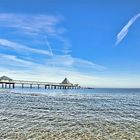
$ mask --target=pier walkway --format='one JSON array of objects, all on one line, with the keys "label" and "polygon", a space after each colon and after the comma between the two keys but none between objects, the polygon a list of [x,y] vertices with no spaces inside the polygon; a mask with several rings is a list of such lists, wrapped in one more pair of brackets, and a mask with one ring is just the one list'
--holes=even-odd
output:
[{"label": "pier walkway", "polygon": [[32,88],[35,87],[39,88],[44,87],[46,89],[80,89],[81,87],[77,84],[73,84],[69,82],[67,78],[65,78],[62,82],[62,83],[46,82],[31,81],[19,80],[14,80],[6,76],[2,76],[1,78],[0,76],[0,84],[1,88],[15,88],[16,86],[19,87],[23,88],[26,87]]}]

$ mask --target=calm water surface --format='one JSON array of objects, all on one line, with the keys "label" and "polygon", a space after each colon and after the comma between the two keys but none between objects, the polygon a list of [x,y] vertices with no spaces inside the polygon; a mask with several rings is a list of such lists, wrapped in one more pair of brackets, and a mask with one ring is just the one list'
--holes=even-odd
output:
[{"label": "calm water surface", "polygon": [[0,140],[140,140],[140,89],[104,89],[82,90],[55,90],[35,89],[37,88],[29,89],[30,88],[22,89],[18,88],[9,90],[0,89]]}]

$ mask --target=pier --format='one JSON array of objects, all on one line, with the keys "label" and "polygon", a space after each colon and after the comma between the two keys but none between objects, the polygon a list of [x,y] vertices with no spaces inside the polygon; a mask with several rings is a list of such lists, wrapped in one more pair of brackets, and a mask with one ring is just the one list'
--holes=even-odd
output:
[{"label": "pier", "polygon": [[3,88],[12,88],[19,87],[24,88],[26,87],[33,88],[35,87],[39,89],[40,88],[44,87],[46,89],[78,89],[82,88],[77,84],[74,84],[70,83],[68,79],[66,78],[60,83],[48,82],[44,82],[32,81],[18,80],[14,80],[6,76],[2,76],[1,78],[0,76],[0,87]]}]

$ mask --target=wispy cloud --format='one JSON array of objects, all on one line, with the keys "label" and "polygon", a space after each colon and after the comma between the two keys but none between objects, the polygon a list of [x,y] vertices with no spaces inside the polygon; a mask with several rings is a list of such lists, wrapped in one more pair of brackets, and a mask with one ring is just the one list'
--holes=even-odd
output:
[{"label": "wispy cloud", "polygon": [[[0,26],[7,27],[7,26],[12,28],[16,28],[23,33],[29,34],[33,35],[42,33],[46,33],[50,35],[54,35],[59,33],[62,33],[63,33],[61,28],[59,28],[56,28],[56,27],[60,22],[62,18],[62,17],[59,16],[45,15],[36,14],[38,15],[27,14],[29,15],[23,14],[13,14],[1,13],[0,16]],[[60,29],[61,29],[61,32],[60,31]]]},{"label": "wispy cloud", "polygon": [[127,24],[122,28],[122,30],[118,33],[115,45],[116,46],[124,39],[127,34],[129,30],[129,29],[136,20],[140,17],[140,13],[131,18]]},{"label": "wispy cloud", "polygon": [[52,55],[51,52],[47,51],[48,50],[43,50],[39,49],[31,48],[27,46],[14,42],[10,41],[6,39],[0,39],[0,46],[3,46],[13,50],[15,50],[22,53],[24,52],[29,53],[34,53],[46,55],[51,56]]},{"label": "wispy cloud", "polygon": [[51,65],[57,67],[61,67],[62,69],[64,68],[71,69],[77,71],[85,71],[83,70],[94,71],[92,70],[97,71],[103,71],[107,69],[107,68],[103,66],[90,61],[89,61],[75,57],[74,57],[71,55],[54,55],[53,57],[49,58],[45,61],[46,65],[50,65],[51,67]]},{"label": "wispy cloud", "polygon": [[101,71],[107,70],[107,68],[103,66],[90,61],[82,59],[76,58],[75,59],[75,66],[76,66],[81,69],[85,68],[86,66],[86,70],[87,69],[90,70],[88,69],[94,70],[92,69],[96,70]]},{"label": "wispy cloud", "polygon": [[53,55],[53,53],[52,48],[47,38],[47,36],[45,36],[45,42],[49,49],[51,54],[52,57]]},{"label": "wispy cloud", "polygon": [[[82,84],[83,79],[88,79],[87,81],[95,80],[91,76],[86,74],[90,71],[103,71],[106,69],[105,67],[90,61],[85,60],[81,58],[73,57],[72,52],[71,54],[72,49],[71,48],[72,46],[70,42],[69,38],[67,38],[65,34],[66,30],[65,28],[60,26],[61,21],[64,18],[60,16],[42,15],[33,15],[11,14],[0,14],[0,27],[4,28],[6,33],[9,34],[8,30],[12,28],[10,35],[12,35],[7,37],[0,35],[0,47],[8,49],[7,52],[0,50],[0,63],[1,65],[0,70],[0,74],[4,75],[9,73],[15,77],[20,77],[28,80],[29,76],[32,80],[38,78],[35,80],[42,80],[46,81],[46,76],[48,81],[56,81],[60,82],[65,76],[71,77],[75,82],[78,77]],[[16,37],[12,36],[14,30],[16,33]],[[29,35],[30,39],[26,39]],[[39,41],[39,45],[35,43]],[[9,68],[11,71],[10,73]]]},{"label": "wispy cloud", "polygon": [[[24,59],[17,58],[17,56],[13,55],[4,54],[0,53],[0,60],[1,58],[0,64],[7,64],[5,65],[9,64],[7,65],[13,65],[18,66],[16,65],[20,66],[18,65],[23,66],[27,66],[25,67],[33,65],[34,63],[30,61],[22,60]],[[10,63],[11,62],[13,63]]]},{"label": "wispy cloud", "polygon": [[[27,38],[28,37],[33,40],[34,38],[34,42],[38,42],[36,41],[38,40],[42,41],[42,44],[46,44],[46,42],[49,47],[50,45],[50,38],[57,41],[61,42],[61,44],[59,50],[64,53],[67,54],[71,52],[70,48],[71,46],[70,41],[64,37],[65,35],[63,34],[67,31],[66,30],[62,25],[61,27],[61,22],[63,21],[64,17],[59,15],[54,15],[32,14],[20,14],[0,13],[0,27],[5,28],[11,28],[10,32],[7,33],[10,34],[17,32],[15,33],[21,35]],[[44,41],[44,39],[47,35],[47,41]],[[56,50],[55,46],[54,48],[53,46],[53,50]]]},{"label": "wispy cloud", "polygon": [[[134,76],[133,74],[128,76],[129,75],[119,78],[121,77],[113,76],[113,77],[110,75],[104,76],[87,73],[87,74],[76,71],[68,70],[66,69],[47,67],[42,66],[38,67],[35,65],[33,65],[37,67],[32,70],[23,69],[25,70],[15,69],[10,69],[2,67],[0,67],[0,75],[6,75],[16,80],[17,79],[29,80],[29,77],[31,80],[40,81],[59,82],[61,82],[65,76],[73,83],[78,83],[83,86],[103,87],[125,87],[129,88],[131,87],[138,88],[139,86],[140,81],[140,77],[137,75]],[[1,60],[0,62],[1,64]]]},{"label": "wispy cloud", "polygon": [[[29,80],[28,78],[32,79],[33,80],[44,81],[61,82],[66,75],[70,80],[73,83],[80,83],[78,84],[93,86],[92,83],[92,81],[96,82],[103,81],[103,77],[102,80],[97,76],[81,72],[81,71],[73,69],[73,66],[71,70],[70,68],[66,66],[72,65],[77,62],[76,58],[72,58],[71,59],[69,55],[69,63],[68,65],[68,61],[66,61],[66,58],[68,58],[68,56],[63,57],[56,59],[57,63],[61,58],[61,61],[65,61],[64,60],[67,62],[62,66],[58,65],[52,68],[50,64],[45,65],[36,63],[26,60],[21,59],[16,56],[12,55],[2,54],[0,54],[0,65],[3,67],[0,67],[0,75],[6,75],[12,77],[10,78],[18,79]],[[84,66],[86,67],[88,63],[84,62],[83,68]],[[15,69],[15,66],[21,67],[19,69]],[[50,61],[54,61],[55,63],[55,59]],[[82,62],[84,60],[78,60]],[[71,60],[72,59],[73,62],[70,62]],[[8,66],[10,66],[10,70],[9,68]],[[47,76],[47,81],[46,79]],[[11,62],[13,63],[10,63]]]},{"label": "wispy cloud", "polygon": [[[92,62],[77,58],[73,57],[70,55],[54,55],[54,56],[49,58],[45,60],[43,64],[40,64],[35,61],[25,59],[27,58],[21,58],[15,55],[4,54],[0,53],[0,60],[1,67],[5,68],[11,66],[24,67],[24,68],[33,70],[33,71],[38,68],[42,70],[40,71],[46,71],[48,69],[55,69],[59,70],[61,74],[62,75],[64,76],[65,74],[69,75],[68,72],[71,71],[77,72],[83,74],[84,74],[84,70],[83,72],[81,69],[85,70],[84,69],[93,71],[98,70],[102,71],[106,69],[106,68],[100,65],[96,64]],[[22,68],[21,71],[24,71]],[[65,70],[65,73],[62,72]],[[40,74],[40,72],[37,73]],[[53,64],[53,68],[52,66]]]}]

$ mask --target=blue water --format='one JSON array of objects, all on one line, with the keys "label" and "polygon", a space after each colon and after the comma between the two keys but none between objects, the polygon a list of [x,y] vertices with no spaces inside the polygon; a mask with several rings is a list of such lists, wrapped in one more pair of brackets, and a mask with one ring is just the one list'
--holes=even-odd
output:
[{"label": "blue water", "polygon": [[0,139],[28,139],[32,140],[37,139],[43,139],[52,140],[56,139],[77,140],[92,140],[96,139],[103,140],[119,140],[123,139],[130,140],[128,139],[139,140],[140,138],[140,89],[83,89],[61,90],[43,89],[32,88],[34,89],[26,88],[23,89],[19,88],[13,89],[0,89]]},{"label": "blue water", "polygon": [[87,89],[49,89],[39,88],[41,89],[35,88],[22,88],[24,89],[20,88],[18,88],[12,89],[14,88],[8,89],[9,88],[5,89],[0,88],[0,91],[4,91],[5,93],[5,91],[9,92],[22,93],[31,93],[46,94],[50,93],[71,94],[75,94],[73,93],[80,94],[114,94],[125,95],[123,94],[139,95],[140,93],[140,88],[103,88]]}]

